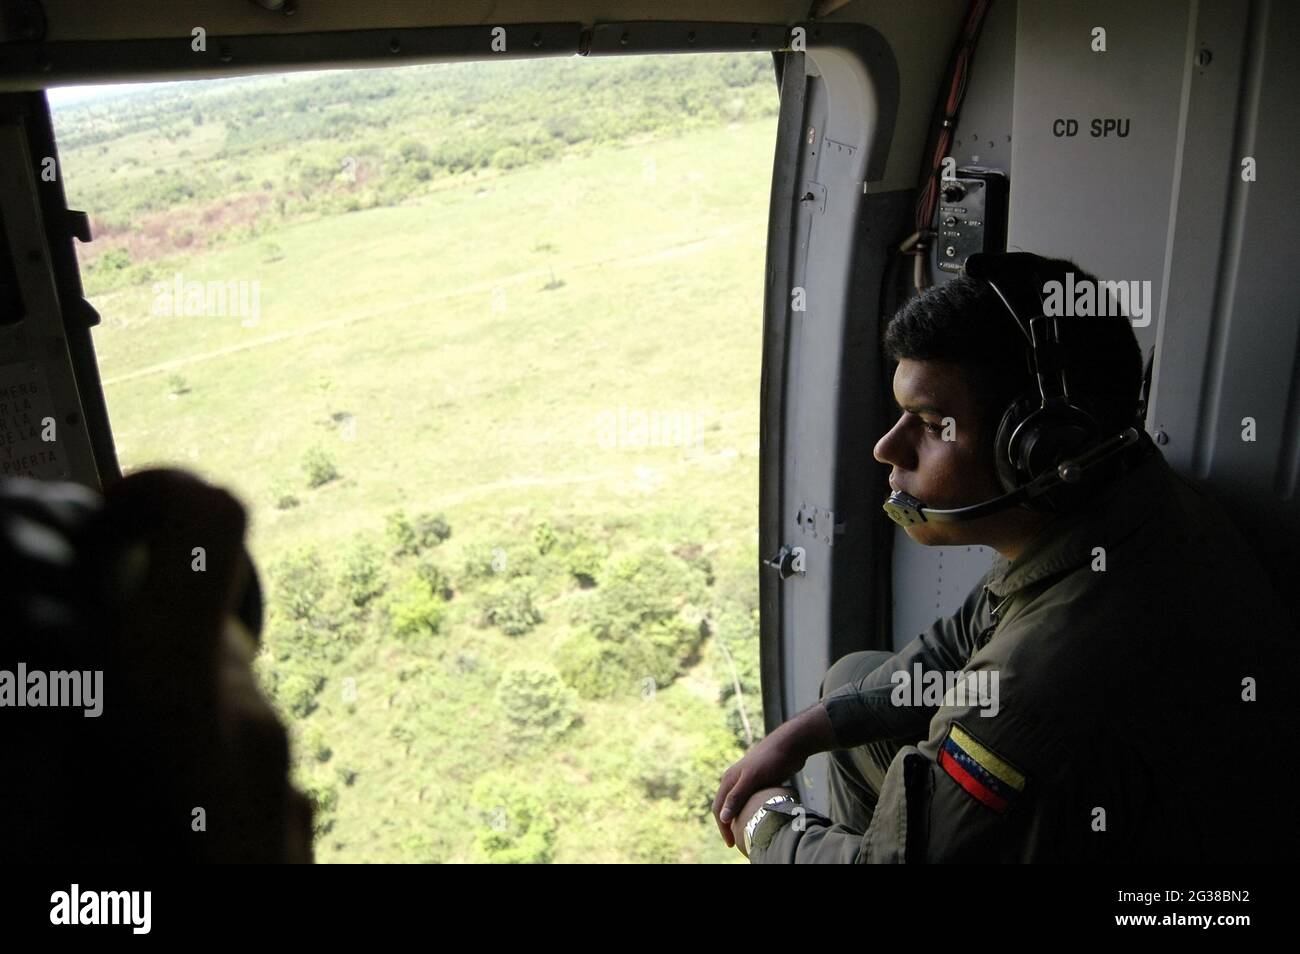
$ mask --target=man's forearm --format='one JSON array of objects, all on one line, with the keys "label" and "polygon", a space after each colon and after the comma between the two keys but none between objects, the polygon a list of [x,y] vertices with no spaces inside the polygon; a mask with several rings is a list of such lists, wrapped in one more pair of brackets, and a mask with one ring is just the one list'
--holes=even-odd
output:
[{"label": "man's forearm", "polygon": [[785,723],[773,732],[773,736],[779,736],[779,743],[800,757],[801,762],[815,754],[833,749],[838,747],[830,717],[820,700]]}]

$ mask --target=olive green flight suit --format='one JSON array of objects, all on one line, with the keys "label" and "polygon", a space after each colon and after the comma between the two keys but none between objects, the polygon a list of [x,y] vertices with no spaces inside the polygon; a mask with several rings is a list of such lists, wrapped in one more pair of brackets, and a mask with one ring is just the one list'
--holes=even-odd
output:
[{"label": "olive green flight suit", "polygon": [[[749,859],[757,863],[1234,861],[1295,860],[1300,850],[1290,766],[1300,720],[1287,697],[1300,685],[1300,637],[1256,560],[1221,508],[1195,484],[1175,473],[1152,444],[1146,456],[1080,512],[1059,516],[1038,532],[1013,564],[1000,557],[954,615],[938,621],[897,653],[854,652],[831,667],[821,689],[838,745],[830,754],[830,818],[800,806],[778,805],[756,831]],[[893,680],[927,672],[974,674],[989,692],[926,699]]]}]

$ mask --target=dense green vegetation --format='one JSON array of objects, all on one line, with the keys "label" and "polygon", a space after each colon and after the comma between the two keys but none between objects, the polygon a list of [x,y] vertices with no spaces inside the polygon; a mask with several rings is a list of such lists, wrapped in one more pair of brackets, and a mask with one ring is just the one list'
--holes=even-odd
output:
[{"label": "dense green vegetation", "polygon": [[[271,602],[258,677],[294,732],[294,775],[316,802],[319,861],[742,861],[721,843],[708,810],[720,773],[762,729],[757,646],[757,437],[763,250],[777,100],[769,56],[522,61],[182,84],[61,108],[55,117],[70,204],[90,211],[97,241],[80,250],[88,289],[104,319],[94,338],[124,469],[168,462],[233,489],[250,508],[250,538]],[[177,282],[257,285],[260,314],[159,309],[159,297]],[[691,441],[656,440],[643,422],[660,415],[703,425]]]},{"label": "dense green vegetation", "polygon": [[[401,204],[469,173],[510,170],[638,137],[664,138],[719,124],[775,116],[775,88],[770,61],[765,56],[677,57],[584,61],[577,59],[510,61],[480,66],[441,64],[400,69],[173,84],[125,98],[72,106],[59,118],[60,148],[77,171],[77,200],[91,213],[97,238],[86,261],[94,291],[152,279],[171,270],[171,262],[152,267],[146,263],[174,251],[202,248],[231,239],[246,241],[301,218]],[[276,244],[266,243],[268,258],[282,252]]]}]

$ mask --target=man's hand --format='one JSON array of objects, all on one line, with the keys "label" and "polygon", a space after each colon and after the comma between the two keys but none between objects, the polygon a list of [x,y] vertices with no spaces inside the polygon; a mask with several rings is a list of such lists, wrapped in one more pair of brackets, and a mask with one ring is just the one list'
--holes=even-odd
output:
[{"label": "man's hand", "polygon": [[724,773],[713,806],[713,813],[725,844],[731,848],[738,843],[733,822],[740,820],[743,833],[743,825],[753,813],[745,815],[742,810],[749,804],[760,790],[770,790],[795,774],[804,764],[807,757],[789,745],[785,725],[758,743]]},{"label": "man's hand", "polygon": [[768,798],[784,794],[798,797],[798,791],[787,787],[777,787],[773,788],[765,788],[754,794],[745,805],[743,810],[729,823],[733,841],[742,854],[748,858],[744,840],[744,829],[750,820]]}]

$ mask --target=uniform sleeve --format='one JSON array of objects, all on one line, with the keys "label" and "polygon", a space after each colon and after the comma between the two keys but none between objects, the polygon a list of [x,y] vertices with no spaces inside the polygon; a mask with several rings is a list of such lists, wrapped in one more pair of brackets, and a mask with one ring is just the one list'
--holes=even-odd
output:
[{"label": "uniform sleeve", "polygon": [[750,860],[757,863],[865,863],[1022,862],[1067,860],[1087,841],[1088,817],[1070,796],[1070,758],[1047,719],[1038,718],[1001,693],[995,715],[989,705],[942,705],[932,720],[930,736],[919,745],[905,745],[890,764],[867,832],[858,832],[808,809],[779,806],[792,820],[774,829],[761,848],[751,851]]},{"label": "uniform sleeve", "polygon": [[771,864],[810,863],[841,864],[856,862],[864,833],[849,828],[805,807],[785,804],[771,807],[768,816],[755,832],[749,855],[750,862]]},{"label": "uniform sleeve", "polygon": [[995,570],[990,570],[971,590],[957,613],[937,621],[879,667],[855,683],[848,684],[826,695],[823,700],[839,748],[849,748],[871,742],[921,738],[939,706],[897,706],[892,698],[898,685],[893,678],[897,672],[915,673],[918,664],[922,672],[933,670],[955,673],[965,667],[973,652],[978,634],[991,623],[984,585]]},{"label": "uniform sleeve", "polygon": [[1025,862],[1061,860],[1086,839],[1088,821],[1069,793],[1072,760],[1050,721],[1019,704],[1004,691],[1000,694],[997,710],[973,705],[943,705],[933,720],[929,738],[918,746],[904,746],[889,767],[870,826],[863,837],[859,863]]}]

